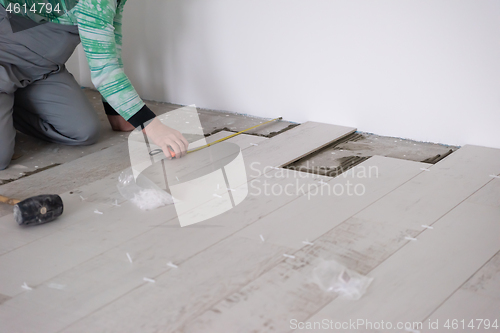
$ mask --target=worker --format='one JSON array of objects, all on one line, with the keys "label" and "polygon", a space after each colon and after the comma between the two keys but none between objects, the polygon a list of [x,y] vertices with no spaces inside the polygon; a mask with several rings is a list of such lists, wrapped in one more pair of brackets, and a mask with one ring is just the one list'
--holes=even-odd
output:
[{"label": "worker", "polygon": [[23,133],[46,141],[69,145],[90,145],[98,140],[100,126],[97,114],[74,78],[65,67],[66,62],[81,41],[91,72],[91,80],[102,97],[104,108],[111,126],[114,131],[130,131],[140,126],[152,142],[161,147],[167,158],[185,156],[189,144],[180,132],[161,123],[141,99],[124,72],[121,55],[122,43],[122,19],[125,0],[0,0],[0,170],[7,168],[14,153],[16,129]]}]

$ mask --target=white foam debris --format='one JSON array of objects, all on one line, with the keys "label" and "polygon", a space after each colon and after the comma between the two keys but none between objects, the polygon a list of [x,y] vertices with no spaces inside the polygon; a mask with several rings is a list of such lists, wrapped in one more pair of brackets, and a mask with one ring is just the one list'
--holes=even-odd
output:
[{"label": "white foam debris", "polygon": [[295,257],[295,256],[287,254],[283,254],[284,257],[290,258],[294,259]]},{"label": "white foam debris", "polygon": [[425,171],[430,171],[430,169],[426,168],[420,168],[420,170]]},{"label": "white foam debris", "polygon": [[420,225],[424,228],[431,229],[435,229],[431,226],[427,225]]},{"label": "white foam debris", "polygon": [[96,209],[95,208],[94,213],[99,214],[103,215],[102,214],[104,213],[100,211]]},{"label": "white foam debris", "polygon": [[147,282],[155,283],[155,280],[150,278],[144,277],[143,280]]},{"label": "white foam debris", "polygon": [[310,245],[314,245],[314,243],[310,242],[306,240],[307,241],[302,241],[303,244]]},{"label": "white foam debris", "polygon": [[179,267],[171,262],[168,262],[167,265],[168,266],[172,268],[177,268]]},{"label": "white foam debris", "polygon": [[127,256],[129,261],[131,262],[129,263],[133,263],[133,261],[129,253],[126,253]]},{"label": "white foam debris", "polygon": [[236,191],[236,189],[227,188],[227,190],[232,192]]},{"label": "white foam debris", "polygon": [[111,205],[119,207],[122,205],[119,205],[117,200],[115,199],[114,203]]},{"label": "white foam debris", "polygon": [[262,234],[259,235],[261,240],[262,240],[263,243],[265,240]]},{"label": "white foam debris", "polygon": [[223,197],[215,193],[212,195],[219,198],[221,198]]},{"label": "white foam debris", "polygon": [[500,179],[500,176],[496,175],[490,175],[490,177],[495,178],[496,178]]},{"label": "white foam debris", "polygon": [[409,236],[406,236],[405,239],[408,240],[413,241],[417,241],[417,239]]},{"label": "white foam debris", "polygon": [[87,199],[85,198],[84,197],[80,195],[81,196],[79,196],[82,201],[85,201]]},{"label": "white foam debris", "polygon": [[21,287],[26,290],[32,290],[32,288],[27,285],[25,281],[24,283]]},{"label": "white foam debris", "polygon": [[48,284],[48,286],[49,288],[61,290],[65,288],[67,286],[65,285],[64,285],[56,283],[52,283]]},{"label": "white foam debris", "polygon": [[176,175],[176,180],[179,181],[179,179]]},{"label": "white foam debris", "polygon": [[170,194],[164,191],[157,189],[142,189],[137,194],[136,192],[131,200],[132,204],[133,203],[141,209],[144,210],[150,210],[170,204],[174,204],[174,200]]},{"label": "white foam debris", "polygon": [[250,143],[251,146],[258,146],[258,144],[254,143]]}]

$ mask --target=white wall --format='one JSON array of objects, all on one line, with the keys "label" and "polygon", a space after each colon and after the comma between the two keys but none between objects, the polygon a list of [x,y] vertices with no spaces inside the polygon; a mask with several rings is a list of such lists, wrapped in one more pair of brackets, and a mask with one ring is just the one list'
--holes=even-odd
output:
[{"label": "white wall", "polygon": [[72,55],[68,60],[65,65],[68,70],[82,86],[86,87],[95,88],[91,81],[89,65],[88,66],[83,48],[80,43],[75,50]]},{"label": "white wall", "polygon": [[360,130],[385,135],[450,144],[475,144],[500,148],[498,129],[500,122],[500,1],[492,0],[127,0],[124,22],[124,59],[126,72],[143,98],[269,117],[282,116],[286,119],[299,122],[310,120],[356,127]]}]

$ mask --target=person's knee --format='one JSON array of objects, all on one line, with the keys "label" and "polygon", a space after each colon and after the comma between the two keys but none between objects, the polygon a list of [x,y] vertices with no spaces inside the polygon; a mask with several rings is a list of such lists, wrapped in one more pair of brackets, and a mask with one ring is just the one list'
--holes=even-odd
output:
[{"label": "person's knee", "polygon": [[9,165],[11,161],[11,159],[14,153],[14,149],[12,148],[6,147],[2,147],[4,148],[0,149],[0,170],[2,170],[6,169]]},{"label": "person's knee", "polygon": [[90,145],[95,143],[98,141],[100,134],[100,124],[99,120],[96,115],[96,117],[91,117],[79,122],[75,128],[75,131],[72,136],[76,144],[81,145]]}]

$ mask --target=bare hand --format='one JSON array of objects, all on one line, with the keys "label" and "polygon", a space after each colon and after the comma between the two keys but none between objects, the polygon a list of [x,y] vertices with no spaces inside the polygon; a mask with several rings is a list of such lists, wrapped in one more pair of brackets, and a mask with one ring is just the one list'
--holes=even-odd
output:
[{"label": "bare hand", "polygon": [[189,143],[180,132],[163,124],[156,118],[154,118],[149,125],[145,127],[144,131],[151,140],[163,150],[163,152],[168,159],[172,159],[172,155],[168,147],[170,146],[173,151],[175,157],[179,158],[186,155]]}]

